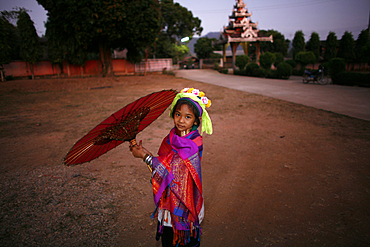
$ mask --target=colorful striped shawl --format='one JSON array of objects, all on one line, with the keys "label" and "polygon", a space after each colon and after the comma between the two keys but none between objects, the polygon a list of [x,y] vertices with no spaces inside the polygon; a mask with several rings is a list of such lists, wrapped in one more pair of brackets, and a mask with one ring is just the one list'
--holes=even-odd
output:
[{"label": "colorful striped shawl", "polygon": [[158,209],[165,209],[170,211],[172,223],[175,235],[177,231],[182,236],[188,236],[183,231],[187,232],[192,231],[193,226],[199,228],[199,221],[198,216],[201,210],[203,203],[202,183],[201,172],[201,160],[203,148],[203,144],[202,137],[197,130],[191,132],[187,135],[183,137],[177,136],[173,128],[168,136],[164,138],[159,150],[159,156],[153,158],[153,168],[155,172],[152,179],[154,199],[155,204]]}]

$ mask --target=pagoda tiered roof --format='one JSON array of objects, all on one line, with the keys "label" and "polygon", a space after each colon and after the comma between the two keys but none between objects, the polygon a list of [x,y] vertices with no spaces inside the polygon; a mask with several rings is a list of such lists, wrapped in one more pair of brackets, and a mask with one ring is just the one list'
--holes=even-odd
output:
[{"label": "pagoda tiered roof", "polygon": [[241,0],[236,0],[236,4],[234,6],[232,14],[229,18],[229,24],[226,28],[225,26],[222,34],[224,37],[223,41],[219,40],[223,43],[227,40],[227,42],[249,42],[264,41],[268,41],[272,42],[272,35],[267,37],[259,33],[258,24],[251,21],[252,14],[247,11],[246,4]]}]

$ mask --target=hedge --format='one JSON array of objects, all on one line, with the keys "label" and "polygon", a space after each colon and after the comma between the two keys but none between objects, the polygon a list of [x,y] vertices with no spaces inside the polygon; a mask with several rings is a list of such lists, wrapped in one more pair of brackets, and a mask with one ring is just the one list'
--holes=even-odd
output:
[{"label": "hedge", "polygon": [[246,75],[249,76],[253,76],[253,71],[254,69],[258,69],[259,67],[260,66],[256,63],[249,63],[246,67]]},{"label": "hedge", "polygon": [[370,87],[370,73],[366,73],[348,72],[341,72],[339,73],[338,73],[332,77],[333,84],[340,85],[351,86],[355,86]]}]

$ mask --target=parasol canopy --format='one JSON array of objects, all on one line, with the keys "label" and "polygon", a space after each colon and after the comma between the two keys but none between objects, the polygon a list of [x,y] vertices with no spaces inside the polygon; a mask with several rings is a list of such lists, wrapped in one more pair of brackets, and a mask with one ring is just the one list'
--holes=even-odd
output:
[{"label": "parasol canopy", "polygon": [[75,143],[64,159],[64,164],[69,165],[79,164],[93,160],[124,142],[133,140],[136,138],[136,134],[144,129],[162,114],[165,110],[172,102],[177,93],[175,90],[165,90],[153,93],[143,97],[129,104],[116,112],[102,122]]}]

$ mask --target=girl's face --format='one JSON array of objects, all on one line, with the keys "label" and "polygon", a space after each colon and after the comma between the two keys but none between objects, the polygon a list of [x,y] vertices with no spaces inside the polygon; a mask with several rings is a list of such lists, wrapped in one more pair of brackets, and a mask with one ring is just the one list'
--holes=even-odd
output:
[{"label": "girl's face", "polygon": [[175,111],[174,118],[174,123],[177,130],[181,132],[186,132],[191,129],[195,121],[195,116],[191,108],[186,104],[182,104],[182,105],[177,107]]}]

